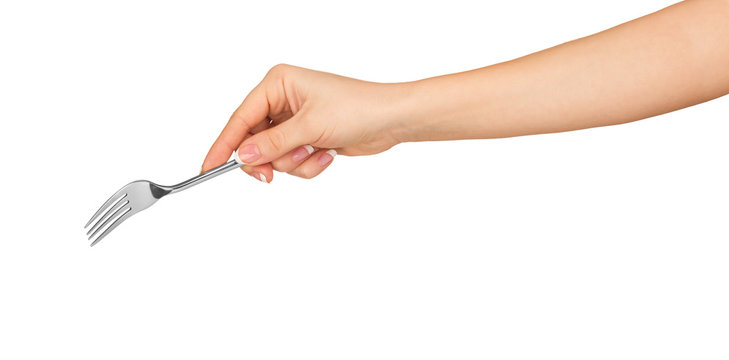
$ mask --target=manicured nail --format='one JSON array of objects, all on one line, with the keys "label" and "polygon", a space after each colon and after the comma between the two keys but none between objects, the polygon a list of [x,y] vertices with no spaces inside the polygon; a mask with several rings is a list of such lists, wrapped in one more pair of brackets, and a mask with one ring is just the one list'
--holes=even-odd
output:
[{"label": "manicured nail", "polygon": [[295,162],[299,162],[303,160],[313,153],[314,149],[311,145],[305,145],[295,150],[292,156],[292,160]]},{"label": "manicured nail", "polygon": [[330,163],[336,155],[337,153],[335,150],[331,149],[329,150],[328,150],[319,157],[318,161],[319,165],[324,166]]},{"label": "manicured nail", "polygon": [[262,156],[258,148],[255,144],[250,144],[243,147],[238,150],[238,156],[241,161],[245,163],[249,163],[253,162],[257,160]]},{"label": "manicured nail", "polygon": [[250,173],[250,177],[251,176],[260,181],[264,183],[268,183],[268,181],[266,177],[261,173],[253,172],[255,173]]}]

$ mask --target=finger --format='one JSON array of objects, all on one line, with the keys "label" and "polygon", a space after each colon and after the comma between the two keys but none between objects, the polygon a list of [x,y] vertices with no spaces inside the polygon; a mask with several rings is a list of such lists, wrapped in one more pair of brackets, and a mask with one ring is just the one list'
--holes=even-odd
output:
[{"label": "finger", "polygon": [[246,165],[241,168],[245,173],[262,182],[266,183],[270,183],[273,179],[273,167],[271,163],[265,163],[267,164],[256,165],[254,166]]},{"label": "finger", "polygon": [[[271,163],[262,164],[254,166],[246,165],[242,166],[241,168],[245,173],[262,182],[266,183],[270,183],[273,179],[273,167]],[[249,132],[244,138],[244,140],[253,135]],[[264,121],[258,124],[260,125],[266,122]]]},{"label": "finger", "polygon": [[244,141],[238,148],[238,155],[242,162],[252,165],[256,165],[273,161],[283,156],[298,146],[307,144],[315,140],[311,133],[305,130],[307,128],[301,125],[303,116],[300,112],[289,120],[254,135]]},{"label": "finger", "polygon": [[320,149],[313,154],[305,161],[295,169],[289,172],[289,174],[307,179],[310,179],[318,175],[330,165],[337,153],[334,149]]},{"label": "finger", "polygon": [[272,126],[270,118],[266,118],[251,128],[248,132],[251,135],[256,134],[267,129]]},{"label": "finger", "polygon": [[206,171],[223,163],[229,158],[231,154],[240,144],[248,133],[250,129],[266,119],[269,111],[269,103],[266,96],[263,83],[255,87],[233,114],[224,128],[210,149],[203,163],[203,171]]},{"label": "finger", "polygon": [[281,172],[289,172],[291,171],[303,163],[316,149],[310,145],[304,145],[296,148],[292,151],[283,156],[278,159],[274,160],[272,163],[274,169]]}]

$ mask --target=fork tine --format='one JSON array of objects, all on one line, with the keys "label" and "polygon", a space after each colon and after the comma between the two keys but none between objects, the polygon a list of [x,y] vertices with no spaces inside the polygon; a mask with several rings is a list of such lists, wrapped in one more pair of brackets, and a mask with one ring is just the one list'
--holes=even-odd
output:
[{"label": "fork tine", "polygon": [[122,216],[117,217],[114,222],[101,233],[90,245],[90,246],[94,246],[96,244],[102,239],[110,232],[116,227],[132,215],[129,213],[131,212],[131,208],[126,208],[126,210],[120,215]]},{"label": "fork tine", "polygon": [[94,225],[90,227],[86,235],[88,235],[96,231],[99,226],[111,215],[115,213],[120,207],[123,207],[129,204],[129,200],[124,200],[126,195],[121,198],[112,206],[96,221]]},{"label": "fork tine", "polygon": [[[121,207],[117,209],[104,221],[99,225],[95,227],[97,228],[89,236],[89,240],[90,240],[105,226],[109,223],[121,212],[125,210],[126,209]],[[129,208],[131,207],[126,207]]]},{"label": "fork tine", "polygon": [[93,221],[96,218],[109,206],[117,200],[118,200],[120,195],[123,194],[122,198],[126,196],[127,194],[122,190],[126,190],[123,188],[118,191],[109,198],[97,211],[91,218],[84,227],[85,228],[89,226]]}]

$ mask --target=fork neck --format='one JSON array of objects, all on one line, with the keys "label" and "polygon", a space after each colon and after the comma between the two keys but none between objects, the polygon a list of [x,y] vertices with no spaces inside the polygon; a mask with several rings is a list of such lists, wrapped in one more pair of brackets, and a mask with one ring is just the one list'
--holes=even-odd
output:
[{"label": "fork neck", "polygon": [[231,170],[241,167],[234,159],[230,161],[208,171],[177,184],[170,187],[171,189],[170,193],[175,193],[186,189],[218,176],[223,174]]}]

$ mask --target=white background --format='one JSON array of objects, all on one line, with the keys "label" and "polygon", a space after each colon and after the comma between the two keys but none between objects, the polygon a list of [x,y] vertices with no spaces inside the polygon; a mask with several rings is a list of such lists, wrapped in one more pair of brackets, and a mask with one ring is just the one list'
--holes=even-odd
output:
[{"label": "white background", "polygon": [[236,171],[164,200],[127,221],[97,246],[89,249],[82,226],[99,205],[119,187],[137,178],[173,184],[197,173],[208,148],[234,109],[271,66],[282,62],[374,81],[405,81],[480,67],[517,57],[610,27],[670,5],[671,1],[448,1],[437,4],[373,1],[364,3],[295,1],[198,2],[3,1],[0,7],[0,141],[2,164],[0,255],[0,359],[669,359],[726,359],[729,355],[729,258],[727,145],[729,100],[723,99],[634,124],[568,133],[497,140],[406,144],[374,157],[338,157],[327,171],[313,181],[277,174],[269,186]]}]

